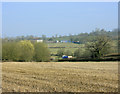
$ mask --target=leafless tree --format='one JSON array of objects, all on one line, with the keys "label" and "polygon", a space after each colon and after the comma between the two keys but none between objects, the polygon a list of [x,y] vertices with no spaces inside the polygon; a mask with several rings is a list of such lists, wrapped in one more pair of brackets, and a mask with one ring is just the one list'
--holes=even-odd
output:
[{"label": "leafless tree", "polygon": [[91,57],[94,58],[100,58],[106,53],[109,51],[110,45],[109,46],[110,39],[106,36],[100,36],[96,38],[97,39],[92,42],[87,44],[86,45],[87,50],[89,50],[91,54]]}]

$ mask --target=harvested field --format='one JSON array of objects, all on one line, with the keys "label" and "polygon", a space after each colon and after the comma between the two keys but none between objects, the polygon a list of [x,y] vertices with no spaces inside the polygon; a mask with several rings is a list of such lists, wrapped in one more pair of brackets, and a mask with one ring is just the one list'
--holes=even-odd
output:
[{"label": "harvested field", "polygon": [[49,92],[117,92],[118,90],[118,62],[3,62],[2,65],[2,91],[5,92]]}]

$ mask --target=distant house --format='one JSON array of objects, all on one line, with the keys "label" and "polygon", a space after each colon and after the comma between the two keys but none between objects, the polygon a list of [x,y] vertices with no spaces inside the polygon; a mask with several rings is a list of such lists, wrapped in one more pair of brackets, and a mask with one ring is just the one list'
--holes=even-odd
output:
[{"label": "distant house", "polygon": [[57,41],[56,39],[56,43],[59,43],[58,39]]},{"label": "distant house", "polygon": [[36,40],[38,44],[38,42],[41,42],[42,44],[43,40]]},{"label": "distant house", "polygon": [[41,39],[31,39],[30,41],[39,43],[40,41],[42,44],[43,40]]}]

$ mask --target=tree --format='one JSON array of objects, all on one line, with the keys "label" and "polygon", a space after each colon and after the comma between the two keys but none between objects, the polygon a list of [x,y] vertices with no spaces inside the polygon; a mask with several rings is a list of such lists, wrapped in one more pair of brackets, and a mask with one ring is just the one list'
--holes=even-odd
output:
[{"label": "tree", "polygon": [[64,56],[64,49],[60,49],[57,51],[57,55],[60,57],[62,57],[63,54]]},{"label": "tree", "polygon": [[63,53],[68,56],[72,56],[72,52],[69,50],[67,50]]},{"label": "tree", "polygon": [[104,36],[98,36],[100,37],[96,38],[96,40],[90,43],[87,43],[86,46],[87,50],[90,51],[91,55],[91,58],[101,58],[104,54],[108,53],[110,47],[109,43],[110,39],[108,37]]},{"label": "tree", "polygon": [[53,38],[49,38],[48,41],[53,41]]},{"label": "tree", "polygon": [[55,35],[56,39],[58,36],[56,33]]},{"label": "tree", "polygon": [[44,41],[46,41],[47,37],[46,39],[46,35],[42,35],[43,42]]},{"label": "tree", "polygon": [[71,42],[74,40],[73,36],[70,34],[69,33],[69,38]]},{"label": "tree", "polygon": [[38,62],[49,61],[50,59],[50,53],[48,47],[43,43],[35,43],[34,46],[35,47],[34,60]]},{"label": "tree", "polygon": [[85,50],[78,48],[80,49],[75,50],[74,52],[74,56],[78,58],[79,58],[83,57],[84,51]]},{"label": "tree", "polygon": [[34,51],[34,47],[32,43],[30,41],[26,40],[24,40],[20,41],[17,45],[19,50],[20,57],[19,55],[19,60],[26,61],[31,61],[33,57]]},{"label": "tree", "polygon": [[20,53],[18,48],[17,47],[17,43],[15,42],[5,42],[4,44],[3,42],[2,49],[2,59],[4,60],[13,61],[17,61],[19,58],[19,53]]}]

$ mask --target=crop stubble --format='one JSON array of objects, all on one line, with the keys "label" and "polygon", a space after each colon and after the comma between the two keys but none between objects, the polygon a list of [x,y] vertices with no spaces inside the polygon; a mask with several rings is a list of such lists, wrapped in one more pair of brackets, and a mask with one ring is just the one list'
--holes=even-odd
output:
[{"label": "crop stubble", "polygon": [[118,62],[3,62],[2,65],[2,91],[5,92],[13,92],[11,91],[18,92],[117,92],[118,90]]}]

